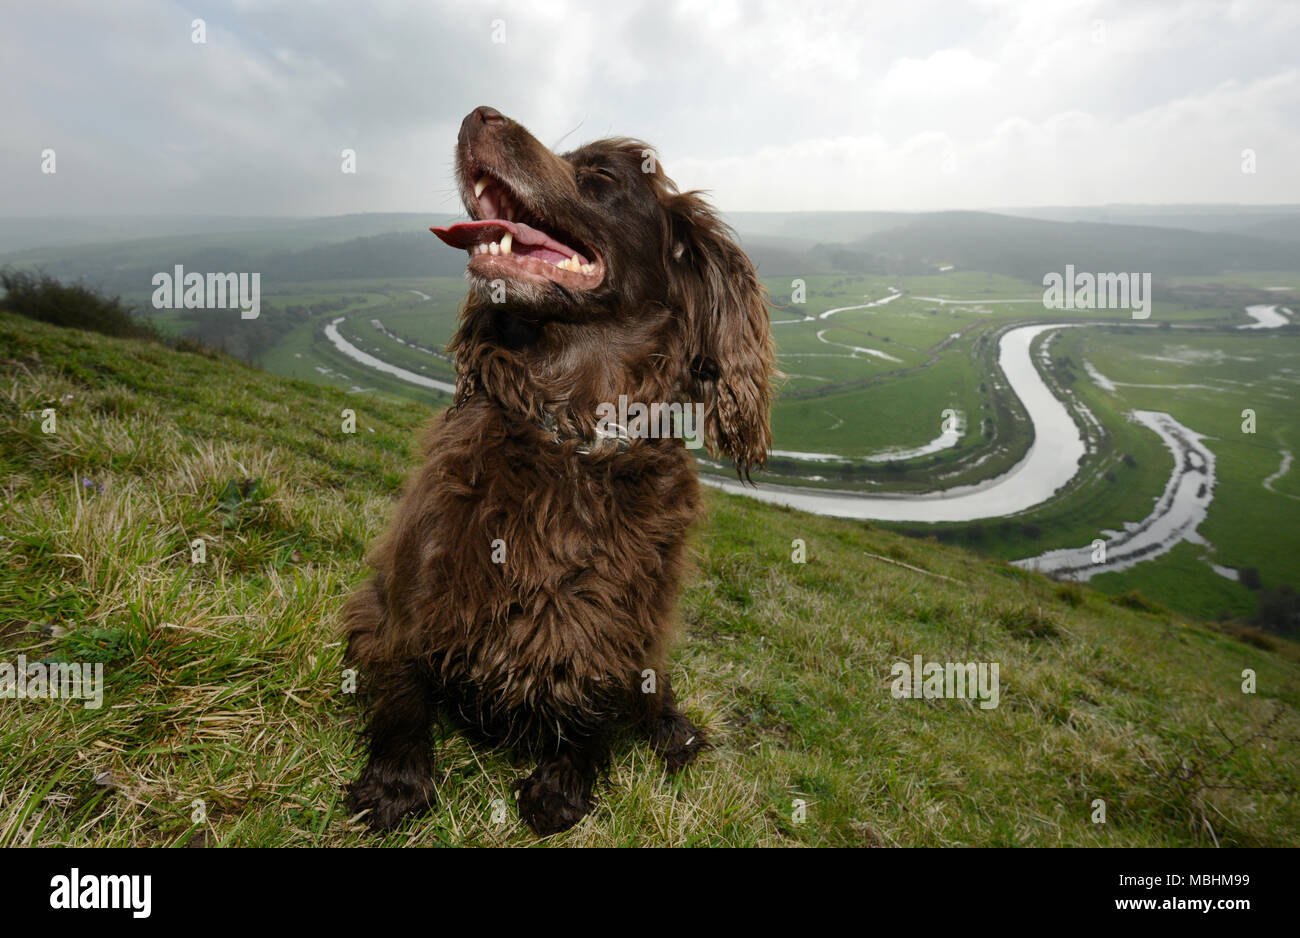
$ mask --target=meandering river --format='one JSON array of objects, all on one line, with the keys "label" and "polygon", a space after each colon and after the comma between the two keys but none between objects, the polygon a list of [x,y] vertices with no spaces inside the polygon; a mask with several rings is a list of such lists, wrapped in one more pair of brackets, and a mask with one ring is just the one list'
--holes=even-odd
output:
[{"label": "meandering river", "polygon": [[325,326],[324,334],[337,350],[349,358],[371,368],[394,376],[411,384],[455,395],[455,384],[436,380],[388,363],[359,349],[342,336],[337,327],[347,317],[337,317]]},{"label": "meandering river", "polygon": [[741,485],[738,481],[710,476],[703,478],[707,484],[764,501],[825,515],[849,518],[900,521],[967,521],[1015,513],[1042,503],[1073,478],[1086,446],[1065,405],[1052,394],[1031,360],[1030,345],[1041,333],[1074,325],[1060,323],[1023,326],[1006,331],[999,343],[999,365],[1027,411],[1035,430],[1035,438],[1024,458],[1004,474],[981,483],[917,495],[862,494],[857,492],[816,490],[761,482],[756,488]]},{"label": "meandering river", "polygon": [[[997,517],[1019,512],[1044,502],[1076,475],[1086,445],[1063,403],[1054,397],[1034,366],[1030,350],[1033,340],[1044,332],[1083,324],[1026,325],[1006,332],[999,343],[999,363],[1014,393],[1022,400],[1035,429],[1035,439],[1025,457],[1008,472],[979,484],[919,495],[889,495],[811,490],[774,484],[748,488],[733,480],[705,477],[706,483],[738,494],[815,513],[848,518],[927,522],[956,522]],[[1216,457],[1202,436],[1164,412],[1134,411],[1128,417],[1158,435],[1173,455],[1174,467],[1164,491],[1144,520],[1124,524],[1122,531],[1105,531],[1089,545],[1055,550],[1014,562],[1017,566],[1071,579],[1086,580],[1099,573],[1120,571],[1165,554],[1182,541],[1211,546],[1196,530],[1207,516],[1216,483]],[[1275,307],[1260,305],[1246,309],[1254,322],[1239,329],[1277,328],[1291,321]],[[1088,365],[1088,374],[1108,391],[1115,387]],[[1235,571],[1211,564],[1222,575],[1235,577]],[[1279,476],[1290,467],[1287,453]]]},{"label": "meandering river", "polygon": [[[977,484],[921,494],[869,494],[852,491],[818,490],[766,483],[750,488],[735,480],[706,475],[703,482],[729,492],[822,515],[904,522],[963,522],[1015,514],[1045,502],[1075,477],[1087,448],[1065,404],[1053,395],[1032,361],[1031,346],[1037,337],[1049,331],[1089,325],[1082,322],[1025,325],[1008,330],[999,341],[999,365],[1034,426],[1034,440],[1024,457],[1007,472]],[[1215,486],[1215,457],[1200,435],[1163,412],[1135,411],[1129,417],[1159,435],[1174,456],[1174,469],[1152,512],[1142,521],[1126,524],[1122,532],[1104,531],[1104,560],[1096,545],[1056,550],[1015,562],[1022,567],[1084,580],[1100,572],[1121,570],[1162,554],[1182,540],[1205,544],[1195,531],[1206,516]],[[348,358],[418,386],[454,394],[454,386],[385,362],[347,342],[336,327],[346,317],[338,317],[325,326],[325,337]],[[1240,328],[1275,328],[1291,321],[1275,307],[1258,306],[1246,310],[1256,322]],[[848,307],[790,322],[823,320]],[[835,460],[832,454],[778,454]],[[865,306],[881,305],[897,297],[892,295]],[[1100,383],[1100,374],[1088,373]]]}]

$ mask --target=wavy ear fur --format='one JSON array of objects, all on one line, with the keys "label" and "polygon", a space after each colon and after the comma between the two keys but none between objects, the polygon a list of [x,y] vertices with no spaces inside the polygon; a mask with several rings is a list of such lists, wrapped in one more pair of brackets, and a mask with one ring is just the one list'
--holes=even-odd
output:
[{"label": "wavy ear fur", "polygon": [[705,404],[705,435],[709,453],[730,457],[742,479],[749,480],[751,468],[765,465],[771,441],[769,420],[774,357],[766,295],[750,260],[737,244],[735,235],[697,191],[681,193],[667,191],[660,196],[665,218],[665,262],[673,301],[686,316],[689,363],[688,388],[693,400]]}]

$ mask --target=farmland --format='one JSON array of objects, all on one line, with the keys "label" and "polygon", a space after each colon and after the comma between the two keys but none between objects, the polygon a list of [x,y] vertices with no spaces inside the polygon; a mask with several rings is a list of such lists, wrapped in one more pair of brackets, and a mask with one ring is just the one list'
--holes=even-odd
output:
[{"label": "farmland", "polygon": [[[1256,599],[1251,589],[1212,568],[1256,568],[1265,586],[1300,582],[1300,564],[1283,543],[1300,524],[1300,483],[1293,472],[1278,473],[1286,452],[1300,450],[1300,367],[1294,330],[1248,330],[1244,307],[1271,283],[1192,283],[1157,293],[1150,323],[1138,329],[1112,311],[1046,311],[1041,304],[1042,286],[993,273],[964,271],[928,276],[818,275],[796,278],[766,278],[783,381],[773,413],[774,459],[763,481],[844,490],[920,492],[977,482],[1001,474],[1023,457],[1034,434],[996,365],[996,336],[1011,324],[1038,321],[1112,322],[1116,325],[1060,331],[1049,345],[1048,384],[1099,419],[1105,433],[1070,485],[1047,502],[1012,518],[992,518],[977,524],[894,524],[895,529],[954,542],[1006,560],[1089,543],[1102,532],[1142,520],[1170,477],[1171,455],[1154,434],[1125,418],[1133,410],[1165,411],[1208,438],[1220,459],[1220,479],[1202,535],[1209,545],[1182,543],[1166,554],[1128,570],[1096,576],[1091,585],[1118,594],[1137,589],[1157,602],[1191,613],[1249,615]],[[324,326],[338,319],[338,335],[369,356],[433,381],[455,381],[445,350],[465,287],[460,277],[429,277],[288,283],[265,293],[263,316],[335,302],[336,308],[309,315],[261,353],[260,365],[273,373],[328,385],[358,396],[414,399],[437,409],[448,396],[353,361],[326,339]],[[906,453],[936,441],[949,414],[957,414],[961,433],[954,445],[909,458]],[[1241,412],[1250,407],[1257,413],[1257,432],[1243,435]]]}]

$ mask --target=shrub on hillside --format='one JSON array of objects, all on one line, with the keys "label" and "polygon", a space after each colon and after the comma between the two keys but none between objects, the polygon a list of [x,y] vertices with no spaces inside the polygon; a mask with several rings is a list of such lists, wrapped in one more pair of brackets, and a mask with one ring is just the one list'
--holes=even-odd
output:
[{"label": "shrub on hillside", "polygon": [[1056,597],[1068,605],[1076,608],[1084,604],[1085,600],[1085,596],[1081,587],[1076,583],[1071,582],[1060,585],[1055,591]]},{"label": "shrub on hillside", "polygon": [[1259,597],[1255,624],[1272,632],[1287,635],[1300,635],[1300,596],[1292,586],[1284,584],[1278,587],[1263,590]]},{"label": "shrub on hillside", "polygon": [[1159,604],[1149,600],[1136,590],[1131,590],[1113,597],[1110,602],[1122,607],[1141,612],[1156,614],[1167,611]]},{"label": "shrub on hillside", "polygon": [[77,328],[117,337],[160,339],[159,334],[152,325],[135,318],[133,309],[116,296],[109,298],[82,284],[65,284],[42,272],[7,269],[0,272],[0,281],[6,294],[0,302],[0,307],[19,315],[66,328]]},{"label": "shrub on hillside", "polygon": [[1060,628],[1055,616],[1039,607],[1025,604],[1000,609],[996,612],[995,621],[1017,639],[1047,639],[1060,637]]}]

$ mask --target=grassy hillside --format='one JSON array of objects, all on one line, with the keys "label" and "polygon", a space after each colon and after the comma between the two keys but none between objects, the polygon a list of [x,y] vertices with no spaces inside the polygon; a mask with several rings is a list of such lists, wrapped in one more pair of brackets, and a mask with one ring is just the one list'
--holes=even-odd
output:
[{"label": "grassy hillside", "polygon": [[[74,701],[0,700],[0,844],[204,844],[208,845],[533,844],[511,807],[497,824],[492,806],[530,766],[443,732],[438,810],[381,839],[347,817],[340,790],[361,766],[356,705],[341,689],[338,606],[364,574],[364,545],[383,528],[428,408],[276,378],[229,360],[42,325],[0,313],[0,657],[104,662],[108,688],[101,710]],[[1121,602],[949,548],[855,523],[821,519],[716,493],[693,541],[699,568],[682,600],[684,627],[673,675],[685,708],[718,745],[681,778],[666,778],[643,743],[624,742],[592,816],[548,843],[571,845],[1300,845],[1300,664],[1293,646],[1255,635],[1250,644],[1127,597]],[[985,711],[969,701],[894,699],[890,666],[917,653],[929,661],[998,662],[1001,705]],[[206,541],[207,563],[191,564],[190,542]],[[1257,673],[1258,693],[1242,693],[1243,668]],[[356,410],[356,434],[341,432],[343,409]],[[791,562],[794,540],[806,542],[807,563]],[[1095,799],[1106,802],[1106,823],[1093,823]],[[806,801],[806,819],[792,819],[794,800]],[[42,430],[49,408],[57,415],[55,433]]]}]

